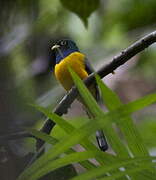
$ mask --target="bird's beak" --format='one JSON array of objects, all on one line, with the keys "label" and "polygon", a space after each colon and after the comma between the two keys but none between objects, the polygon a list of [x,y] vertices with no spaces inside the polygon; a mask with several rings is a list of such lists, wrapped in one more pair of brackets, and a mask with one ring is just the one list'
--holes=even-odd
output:
[{"label": "bird's beak", "polygon": [[56,49],[62,58],[64,58],[64,57],[60,49],[59,50],[60,46],[61,45],[57,45],[57,44],[53,46],[52,47],[51,49],[52,51]]},{"label": "bird's beak", "polygon": [[51,50],[57,49],[61,46],[59,45],[57,45],[57,44],[53,46],[52,46]]}]

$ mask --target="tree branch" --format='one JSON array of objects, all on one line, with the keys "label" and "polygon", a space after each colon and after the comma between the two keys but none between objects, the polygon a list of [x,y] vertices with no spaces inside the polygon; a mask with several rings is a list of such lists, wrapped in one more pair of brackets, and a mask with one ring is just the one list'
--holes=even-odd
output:
[{"label": "tree branch", "polygon": [[[97,74],[102,78],[106,76],[111,73],[120,66],[129,60],[134,56],[148,47],[152,44],[156,42],[156,31],[153,32],[142,38],[124,50],[116,56],[113,59],[109,64],[105,65],[96,72],[89,75],[89,77],[84,80],[84,83],[88,86],[93,83],[95,82],[94,75]],[[61,101],[58,105],[53,112],[59,115],[60,116],[67,113],[68,109],[73,101],[74,101],[78,94],[78,91],[76,87],[74,86],[69,92]],[[48,119],[47,119],[45,123],[41,129],[42,132],[49,134],[54,126],[55,124],[52,120]],[[37,140],[37,149],[41,147],[44,143],[42,140]]]}]

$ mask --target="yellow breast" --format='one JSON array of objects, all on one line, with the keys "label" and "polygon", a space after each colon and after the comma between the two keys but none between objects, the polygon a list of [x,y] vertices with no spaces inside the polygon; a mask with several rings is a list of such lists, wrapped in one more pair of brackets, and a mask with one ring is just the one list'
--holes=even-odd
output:
[{"label": "yellow breast", "polygon": [[81,79],[85,79],[88,75],[88,74],[85,69],[85,58],[84,54],[82,54],[78,52],[73,52],[75,53],[72,53],[61,61],[60,63],[55,65],[55,75],[57,79],[67,91],[70,90],[73,85],[73,81],[71,76],[68,70],[69,67],[74,70]]}]

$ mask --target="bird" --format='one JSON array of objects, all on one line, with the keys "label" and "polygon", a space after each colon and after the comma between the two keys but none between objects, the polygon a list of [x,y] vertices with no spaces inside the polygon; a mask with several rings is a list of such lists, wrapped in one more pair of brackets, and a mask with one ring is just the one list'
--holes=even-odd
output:
[{"label": "bird", "polygon": [[[53,68],[54,72],[56,78],[63,87],[67,92],[72,88],[74,84],[73,80],[69,71],[69,67],[83,80],[89,76],[89,74],[93,73],[94,71],[90,63],[83,52],[82,54],[74,41],[70,39],[62,39],[57,41],[56,41],[54,45],[51,47],[52,53],[52,60],[51,64]],[[103,130],[97,130],[96,133],[96,137],[98,145],[100,149],[100,150],[105,151],[108,149],[108,144],[105,136],[103,132]],[[90,85],[89,89],[95,98],[97,102],[99,101],[100,97],[99,88],[98,90],[97,84],[95,84],[91,86]],[[82,99],[78,97],[78,99],[84,106],[85,104]],[[87,110],[87,115],[91,116],[89,112]]]}]

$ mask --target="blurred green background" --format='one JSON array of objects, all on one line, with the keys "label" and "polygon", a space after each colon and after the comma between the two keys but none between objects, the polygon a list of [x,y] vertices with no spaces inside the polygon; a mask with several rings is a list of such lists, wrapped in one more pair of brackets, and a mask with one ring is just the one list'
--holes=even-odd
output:
[{"label": "blurred green background", "polygon": [[[120,0],[116,1],[110,0],[70,0],[45,0],[13,0],[2,0],[0,3],[0,94],[0,117],[1,121],[0,128],[0,135],[20,131],[27,127],[40,127],[44,121],[44,117],[28,104],[38,104],[47,107],[54,108],[66,92],[59,86],[54,77],[52,69],[50,65],[51,57],[50,48],[57,39],[66,38],[71,38],[76,42],[81,51],[85,53],[93,66],[96,69],[109,62],[113,56],[143,36],[155,30],[156,20],[156,0]],[[125,103],[138,98],[155,91],[156,85],[155,77],[156,73],[155,69],[156,65],[156,45],[152,46],[136,56],[129,62],[118,69],[114,75],[110,75],[105,78],[105,82],[117,92]],[[20,157],[26,157],[28,151],[33,151],[34,144],[27,150],[21,140],[8,142],[0,148],[0,169],[1,179],[14,180],[19,172],[25,165]],[[156,114],[154,105],[135,115],[136,122],[140,131],[144,138],[145,142],[153,154],[156,154],[155,150],[156,144],[155,138],[156,132]],[[76,106],[74,112],[70,112],[70,116],[76,116],[80,112]],[[11,173],[7,174],[8,170]]]}]

